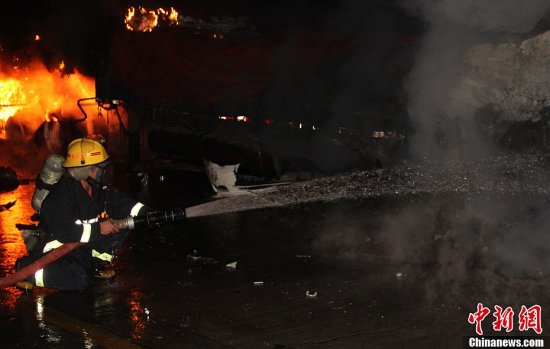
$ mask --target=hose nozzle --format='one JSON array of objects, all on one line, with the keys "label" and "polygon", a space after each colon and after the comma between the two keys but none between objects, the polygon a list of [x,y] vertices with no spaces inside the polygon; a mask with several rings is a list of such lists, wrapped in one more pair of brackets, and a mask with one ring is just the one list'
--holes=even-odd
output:
[{"label": "hose nozzle", "polygon": [[145,215],[141,216],[131,217],[131,216],[120,219],[115,220],[115,222],[120,229],[127,229],[132,230],[138,227],[143,226],[147,226],[150,228],[157,228],[165,224],[175,223],[179,223],[183,222],[186,218],[185,209],[180,208],[176,208],[168,211],[148,211]]}]

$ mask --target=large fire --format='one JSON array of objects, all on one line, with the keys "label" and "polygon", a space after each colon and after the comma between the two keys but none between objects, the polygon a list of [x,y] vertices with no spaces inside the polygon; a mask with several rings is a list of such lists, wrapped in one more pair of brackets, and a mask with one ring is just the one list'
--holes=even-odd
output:
[{"label": "large fire", "polygon": [[45,120],[49,121],[50,115],[63,116],[82,116],[77,104],[78,99],[95,97],[95,83],[93,78],[87,77],[77,72],[70,74],[65,74],[63,70],[65,64],[61,62],[59,68],[50,73],[42,63],[36,62],[24,67],[14,66],[0,70],[0,137],[5,137],[4,130],[10,118],[17,116],[17,121],[24,124],[29,130],[36,130]]}]

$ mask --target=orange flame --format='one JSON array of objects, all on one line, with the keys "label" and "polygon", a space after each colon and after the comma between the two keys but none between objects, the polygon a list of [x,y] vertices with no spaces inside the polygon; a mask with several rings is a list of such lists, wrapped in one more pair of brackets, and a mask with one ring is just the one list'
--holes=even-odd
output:
[{"label": "orange flame", "polygon": [[137,13],[134,7],[129,8],[126,16],[125,23],[128,30],[134,31],[140,31],[144,32],[148,31],[152,31],[154,27],[156,27],[158,23],[158,16],[155,11],[146,9],[140,6],[138,8],[139,12]]},{"label": "orange flame", "polygon": [[139,6],[136,11],[136,7],[129,7],[126,14],[125,19],[126,28],[131,31],[151,32],[156,27],[159,25],[159,18],[171,25],[179,25],[179,13],[172,6],[169,11],[162,8],[154,9],[149,9]]},{"label": "orange flame", "polygon": [[171,23],[176,25],[179,24],[179,13],[172,7],[171,6],[170,11],[168,18],[170,22]]},{"label": "orange flame", "polygon": [[22,105],[26,105],[27,101],[27,97],[22,88],[21,82],[14,79],[9,78],[4,80],[0,80],[0,124],[1,122],[5,123],[9,117],[13,116],[18,110],[22,109]]},{"label": "orange flame", "polygon": [[62,114],[81,115],[76,103],[78,99],[95,96],[95,83],[93,78],[87,77],[77,72],[68,75],[63,72],[64,62],[60,64],[59,69],[52,72],[48,71],[42,63],[36,62],[25,67],[21,66],[13,67],[4,72],[0,71],[0,132],[8,119],[16,115],[29,129],[36,129],[52,111]]}]

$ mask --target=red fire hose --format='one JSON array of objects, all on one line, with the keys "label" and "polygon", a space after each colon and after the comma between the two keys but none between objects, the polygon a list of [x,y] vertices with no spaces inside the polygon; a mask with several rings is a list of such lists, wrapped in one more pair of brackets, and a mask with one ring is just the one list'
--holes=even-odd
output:
[{"label": "red fire hose", "polygon": [[[34,273],[52,263],[82,245],[81,241],[80,242],[65,243],[61,246],[44,255],[40,258],[27,266],[15,272],[0,279],[0,288],[6,287],[24,279]],[[145,216],[129,217],[117,220],[120,228],[133,230],[136,226],[144,225],[152,228],[159,227],[164,224],[169,223],[174,223],[183,222],[187,216],[187,209],[176,208],[168,211],[149,211]]]},{"label": "red fire hose", "polygon": [[66,243],[59,247],[46,254],[37,260],[25,267],[19,270],[12,274],[6,276],[0,280],[0,288],[6,287],[24,279],[39,270],[52,263],[63,256],[70,252],[79,247],[83,243],[77,242],[72,243]]}]

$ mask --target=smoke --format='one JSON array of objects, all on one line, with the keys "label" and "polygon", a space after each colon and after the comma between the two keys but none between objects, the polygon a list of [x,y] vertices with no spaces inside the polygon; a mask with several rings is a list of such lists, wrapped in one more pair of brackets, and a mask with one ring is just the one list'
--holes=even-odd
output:
[{"label": "smoke", "polygon": [[[518,0],[494,1],[490,0],[427,0],[415,2],[413,6],[408,1],[405,6],[423,17],[427,24],[427,29],[416,57],[414,66],[405,82],[408,99],[408,113],[415,131],[411,143],[411,154],[417,158],[451,156],[457,157],[470,156],[486,151],[487,144],[482,140],[473,120],[473,115],[463,115],[459,105],[451,103],[453,89],[463,77],[465,66],[461,58],[465,50],[478,43],[510,41],[532,30],[550,9],[550,2],[542,0],[523,1]],[[449,108],[454,105],[454,110]]]},{"label": "smoke", "polygon": [[[373,244],[375,234],[377,228],[376,217],[369,215],[367,220],[364,215],[356,215],[357,207],[340,207],[329,210],[323,222],[319,235],[312,244],[313,250],[323,255],[329,255],[343,263],[355,263],[359,261],[363,262],[375,260],[377,254],[376,249]],[[342,221],[342,217],[346,217],[345,224]]]},{"label": "smoke", "polygon": [[322,223],[322,228],[312,247],[319,255],[356,267],[362,265],[369,271],[369,266],[380,265],[384,275],[389,278],[399,275],[408,283],[421,292],[428,303],[465,304],[474,303],[481,300],[497,304],[502,303],[529,302],[537,297],[550,274],[550,238],[545,232],[550,220],[550,208],[544,198],[519,195],[509,196],[505,195],[489,196],[440,195],[427,198],[416,198],[400,201],[379,201],[371,204],[339,205],[329,211]]},{"label": "smoke", "polygon": [[[382,228],[386,249],[394,263],[411,262],[406,266],[413,274],[415,266],[420,265],[431,272],[425,279],[427,299],[456,298],[473,293],[497,300],[518,300],[523,296],[534,293],[548,273],[548,239],[542,232],[546,225],[547,204],[531,198],[504,195],[501,199],[492,200],[476,197],[457,199],[435,199],[387,216]],[[474,45],[507,43],[514,44],[528,36],[550,9],[548,1],[430,0],[426,1],[407,2],[404,6],[424,19],[426,24],[414,65],[405,81],[408,103],[408,114],[414,131],[410,138],[411,154],[416,159],[442,160],[447,159],[469,159],[485,156],[499,150],[494,142],[481,131],[476,119],[477,110],[461,106],[461,93],[475,93],[458,87],[467,77],[470,68],[464,61],[464,53]],[[487,109],[494,110],[500,107],[496,105]],[[526,185],[521,178],[518,185]]]}]

